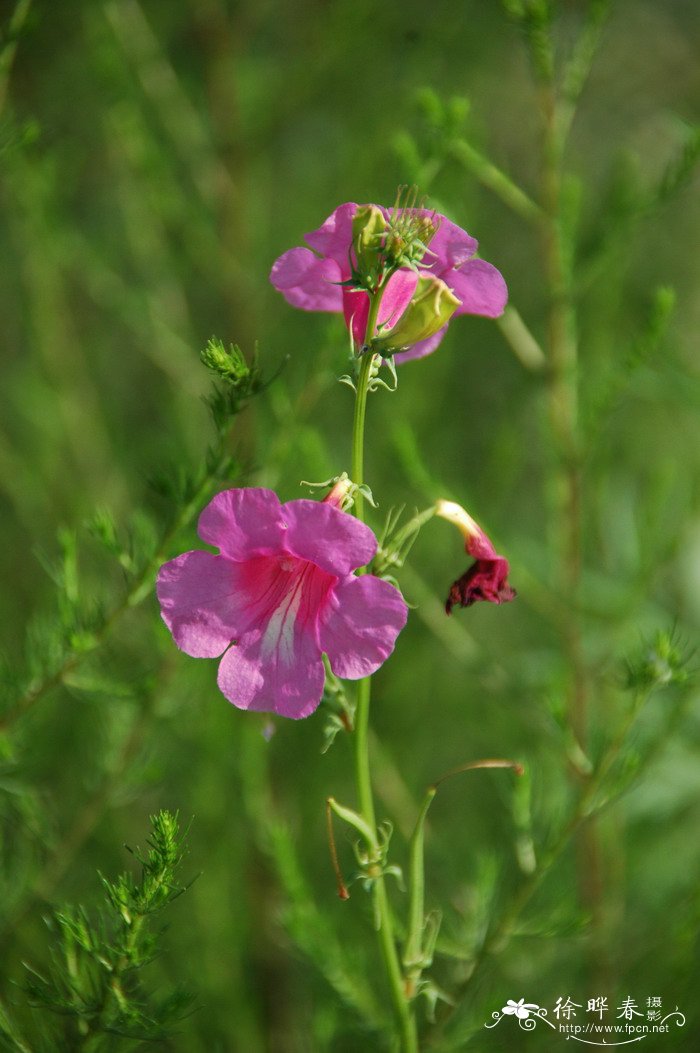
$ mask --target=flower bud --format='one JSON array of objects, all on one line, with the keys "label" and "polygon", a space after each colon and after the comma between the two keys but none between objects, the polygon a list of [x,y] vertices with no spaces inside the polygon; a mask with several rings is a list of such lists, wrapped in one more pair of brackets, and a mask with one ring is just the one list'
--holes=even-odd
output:
[{"label": "flower bud", "polygon": [[336,478],[332,487],[328,494],[323,499],[323,503],[329,504],[341,510],[346,510],[348,505],[352,506],[352,493],[354,485],[346,473],[342,473],[342,475]]},{"label": "flower bud", "polygon": [[439,222],[435,213],[430,213],[423,208],[423,202],[418,202],[418,190],[416,186],[399,186],[395,203],[389,217],[387,233],[384,244],[385,256],[391,270],[407,267],[415,270],[428,250],[429,243],[437,232]]},{"label": "flower bud", "polygon": [[440,279],[433,276],[420,276],[417,282],[414,294],[408,306],[394,327],[386,332],[380,332],[372,342],[373,350],[383,354],[410,347],[432,336],[445,326],[460,304],[448,286]]},{"label": "flower bud", "polygon": [[352,240],[355,257],[355,267],[358,274],[362,277],[368,278],[372,281],[377,279],[378,273],[382,268],[382,249],[387,227],[387,221],[381,209],[373,204],[358,206],[354,216],[352,224]]},{"label": "flower bud", "polygon": [[221,379],[231,384],[239,386],[249,381],[252,371],[238,345],[232,345],[227,349],[219,339],[211,338],[200,356],[204,365]]}]

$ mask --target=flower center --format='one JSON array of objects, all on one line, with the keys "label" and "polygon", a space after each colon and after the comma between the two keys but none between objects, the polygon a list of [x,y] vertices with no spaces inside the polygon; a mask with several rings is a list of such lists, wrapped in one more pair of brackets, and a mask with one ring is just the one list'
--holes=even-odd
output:
[{"label": "flower center", "polygon": [[396,200],[389,219],[385,245],[385,254],[395,266],[414,266],[421,261],[428,250],[428,246],[438,229],[434,213],[426,215],[423,209],[423,202],[417,200],[417,186],[407,187],[402,185],[398,190]]},{"label": "flower center", "polygon": [[268,659],[274,655],[276,660],[288,665],[293,662],[298,632],[314,632],[318,617],[324,607],[336,579],[319,568],[313,563],[290,554],[279,557],[263,557],[267,567],[267,585],[260,601],[258,623],[263,629],[260,646],[262,658]]}]

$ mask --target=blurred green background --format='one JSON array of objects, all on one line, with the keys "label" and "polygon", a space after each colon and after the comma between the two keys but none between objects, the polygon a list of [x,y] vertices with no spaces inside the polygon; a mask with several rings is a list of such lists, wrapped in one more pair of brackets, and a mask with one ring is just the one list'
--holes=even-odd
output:
[{"label": "blurred green background", "polygon": [[[226,0],[37,0],[3,6],[0,218],[3,385],[0,425],[1,642],[10,667],[30,663],[58,609],[49,571],[78,535],[76,594],[86,610],[109,609],[124,591],[122,566],[106,558],[84,525],[101,508],[146,551],[170,507],[149,481],[200,461],[211,434],[203,397],[211,386],[198,354],[212,333],[259,355],[264,376],[277,378],[236,423],[230,447],[240,466],[228,484],[272,486],[285,501],[301,495],[299,479],[321,480],[348,469],[352,394],[336,380],[347,368],[347,337],[339,318],[294,312],[267,282],[271,263],[345,200],[393,203],[397,184],[417,180],[431,203],[479,238],[481,254],[504,272],[514,306],[542,342],[548,305],[537,234],[463,164],[453,144],[466,138],[537,198],[541,149],[536,95],[521,35],[497,3]],[[230,707],[215,689],[215,665],[176,652],[151,595],[116,623],[105,644],[23,715],[4,740],[2,996],[21,1005],[22,961],[44,962],[50,937],[41,919],[53,903],[97,898],[97,871],[113,874],[128,863],[121,844],[144,842],[148,813],[165,806],[192,820],[185,871],[202,875],[172,909],[153,984],[188,986],[201,1007],[182,1023],[168,1048],[246,1053],[382,1049],[333,978],[333,954],[342,949],[381,994],[368,899],[358,887],[348,905],[336,900],[322,814],[326,795],[353,802],[350,745],[344,735],[323,755],[323,713],[300,724],[280,721],[266,744],[263,721]],[[625,714],[624,663],[658,630],[674,629],[686,652],[692,651],[700,617],[700,375],[698,368],[700,203],[692,178],[646,207],[690,140],[700,101],[700,8],[690,0],[616,0],[571,130],[566,191],[575,222],[584,432],[584,570],[581,605],[585,659],[593,680],[593,743],[606,740]],[[401,368],[398,391],[370,399],[366,477],[380,503],[374,526],[394,504],[423,507],[441,495],[463,502],[510,559],[517,603],[441,614],[447,586],[465,569],[460,540],[442,523],[423,531],[400,584],[416,609],[374,691],[379,813],[392,815],[399,863],[424,786],[443,771],[480,756],[516,757],[529,768],[535,848],[559,828],[572,792],[560,715],[567,673],[552,580],[552,455],[545,408],[547,371],[526,369],[492,321],[462,317],[433,356]],[[558,1049],[563,1037],[481,1027],[508,997],[552,1006],[558,997],[662,997],[689,1017],[684,1033],[646,1040],[648,1049],[692,1048],[700,1033],[695,1005],[700,909],[700,713],[692,690],[653,698],[639,721],[620,770],[644,772],[600,826],[605,878],[596,935],[576,896],[576,852],[566,852],[528,905],[515,939],[480,967],[450,1023],[451,1049]],[[443,907],[445,935],[468,951],[518,885],[518,815],[510,774],[480,772],[445,786],[431,813],[428,849],[428,905]],[[555,3],[557,45],[567,53],[588,4]],[[647,324],[659,286],[676,290],[676,310],[657,341]],[[439,959],[434,976],[447,991],[458,989],[470,966]],[[172,541],[168,556],[199,544],[192,528]],[[352,870],[351,847],[341,838],[343,865]]]}]

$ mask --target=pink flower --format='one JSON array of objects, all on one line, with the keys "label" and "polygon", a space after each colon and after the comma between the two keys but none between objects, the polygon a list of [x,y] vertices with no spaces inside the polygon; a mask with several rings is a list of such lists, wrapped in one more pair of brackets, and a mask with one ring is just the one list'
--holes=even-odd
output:
[{"label": "pink flower", "polygon": [[226,698],[239,708],[274,712],[294,719],[308,716],[320,703],[324,682],[322,653],[326,652],[334,673],[341,678],[358,679],[373,673],[386,659],[407,619],[407,607],[397,588],[371,575],[355,576],[353,571],[371,561],[378,545],[371,529],[330,503],[301,499],[281,505],[275,492],[263,488],[231,489],[218,494],[201,513],[197,533],[206,542],[219,548],[219,555],[203,551],[189,551],[161,566],[157,586],[162,616],[180,650],[194,657],[221,657],[217,684]]},{"label": "pink flower", "polygon": [[[282,254],[273,264],[270,280],[291,305],[306,310],[342,313],[357,345],[361,346],[365,341],[370,296],[364,288],[352,288],[350,283],[355,262],[353,258],[353,220],[358,209],[356,203],[346,203],[339,206],[321,227],[305,236],[310,248],[294,248]],[[404,210],[410,219],[430,221],[434,230],[427,249],[415,267],[400,267],[385,280],[377,327],[394,325],[409,305],[417,284],[419,272],[442,280],[460,302],[454,314],[475,314],[495,318],[503,312],[507,298],[507,288],[499,271],[488,262],[473,258],[478,248],[478,242],[446,217],[423,209]],[[446,324],[438,332],[395,356],[397,362],[425,356],[438,346],[446,330]],[[388,223],[397,219],[397,209],[378,207]]]},{"label": "pink flower", "polygon": [[506,558],[497,554],[490,540],[468,513],[457,503],[440,500],[436,506],[436,514],[456,525],[464,536],[466,551],[476,560],[462,576],[452,584],[445,606],[448,616],[454,606],[468,607],[478,601],[485,601],[497,604],[508,602],[515,598],[516,592],[508,583],[509,564]]}]

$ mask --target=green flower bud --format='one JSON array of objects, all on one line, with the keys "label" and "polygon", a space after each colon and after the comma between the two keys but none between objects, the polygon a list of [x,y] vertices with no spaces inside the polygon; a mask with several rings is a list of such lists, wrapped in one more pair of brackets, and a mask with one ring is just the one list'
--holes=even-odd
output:
[{"label": "green flower bud", "polygon": [[420,276],[414,294],[408,306],[394,327],[386,332],[380,333],[372,342],[372,349],[382,354],[390,353],[410,347],[432,336],[448,322],[460,303],[443,280],[432,276]]},{"label": "green flower bud", "polygon": [[238,345],[231,345],[227,350],[220,339],[211,338],[200,357],[204,365],[219,378],[238,387],[248,381],[251,376],[252,371]]},{"label": "green flower bud", "polygon": [[438,227],[435,214],[427,212],[419,201],[417,187],[399,186],[397,193],[397,197],[388,222],[388,228],[384,244],[384,252],[386,260],[391,270],[408,267],[414,270],[423,258]]},{"label": "green flower bud", "polygon": [[387,222],[380,208],[373,204],[358,206],[353,219],[352,230],[353,245],[355,256],[355,268],[359,275],[370,280],[376,279],[382,268],[382,249],[387,227]]}]

